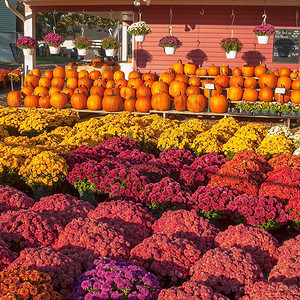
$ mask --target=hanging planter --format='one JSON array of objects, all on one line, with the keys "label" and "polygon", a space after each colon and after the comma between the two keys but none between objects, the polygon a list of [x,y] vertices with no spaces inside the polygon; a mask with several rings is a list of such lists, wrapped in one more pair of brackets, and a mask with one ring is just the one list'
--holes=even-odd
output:
[{"label": "hanging planter", "polygon": [[73,39],[73,43],[76,48],[77,48],[78,54],[79,56],[83,56],[87,55],[88,51],[88,49],[92,46],[93,42],[93,40],[87,37],[82,36],[78,36]]},{"label": "hanging planter", "polygon": [[34,51],[34,49],[32,48],[25,48],[24,47],[23,52],[25,56],[33,55]]},{"label": "hanging planter", "polygon": [[136,35],[135,38],[136,42],[143,42],[145,39],[145,35]]},{"label": "hanging planter", "polygon": [[49,47],[50,54],[59,54],[60,52],[60,47],[50,46]]},{"label": "hanging planter", "polygon": [[171,35],[167,35],[169,36],[166,36],[161,39],[160,40],[158,46],[163,47],[166,55],[174,55],[176,48],[179,48],[182,44],[182,42],[176,37]]},{"label": "hanging planter", "polygon": [[259,44],[268,44],[269,39],[270,35],[274,34],[275,30],[273,25],[269,24],[263,24],[261,25],[257,25],[253,30],[253,32],[257,35],[258,43]]},{"label": "hanging planter", "polygon": [[83,56],[87,55],[88,51],[88,49],[77,49],[78,53],[79,56]]},{"label": "hanging planter", "polygon": [[[147,35],[152,32],[152,30],[151,26],[146,23],[145,22],[140,20],[140,21],[132,24],[128,27],[127,31],[135,37],[136,42],[143,42],[145,38],[145,35]],[[140,14],[140,18],[141,20],[141,12]]]},{"label": "hanging planter", "polygon": [[258,44],[268,44],[269,38],[269,36],[257,36]]},{"label": "hanging planter", "polygon": [[105,52],[107,57],[112,57],[116,56],[117,52],[117,49],[106,49]]},{"label": "hanging planter", "polygon": [[102,42],[102,46],[106,53],[106,56],[111,57],[112,57],[116,56],[118,48],[120,47],[120,42],[115,38],[111,36],[110,36],[103,38]]},{"label": "hanging planter", "polygon": [[226,53],[226,57],[230,59],[232,59],[236,58],[237,54],[237,53],[241,51],[243,47],[243,45],[239,39],[237,38],[229,37],[231,38],[226,38],[222,40],[221,39],[220,45],[222,50]]},{"label": "hanging planter", "polygon": [[38,45],[36,40],[28,36],[23,36],[17,40],[16,45],[18,48],[23,49],[23,52],[25,56],[33,55],[35,48],[37,48]]},{"label": "hanging planter", "polygon": [[175,53],[176,48],[174,47],[164,47],[165,54],[168,55],[174,55]]},{"label": "hanging planter", "polygon": [[46,43],[49,47],[50,54],[59,54],[60,52],[60,47],[62,43],[63,45],[64,39],[61,35],[54,33],[50,33],[46,35],[44,39],[45,45]]}]

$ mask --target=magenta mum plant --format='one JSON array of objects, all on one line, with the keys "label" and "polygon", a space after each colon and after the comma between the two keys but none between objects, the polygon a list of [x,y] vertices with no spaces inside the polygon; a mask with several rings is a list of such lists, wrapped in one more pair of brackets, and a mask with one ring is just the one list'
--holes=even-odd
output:
[{"label": "magenta mum plant", "polygon": [[38,47],[37,41],[33,38],[28,36],[24,36],[20,38],[19,38],[16,43],[16,46],[21,49],[34,49]]},{"label": "magenta mum plant", "polygon": [[76,48],[79,49],[87,49],[91,47],[93,43],[93,40],[87,37],[82,36],[78,36],[73,39],[73,43]]},{"label": "magenta mum plant", "polygon": [[273,34],[274,34],[275,30],[273,25],[269,24],[261,24],[263,25],[258,25],[254,27],[253,31],[256,35],[261,36],[269,36]]},{"label": "magenta mum plant", "polygon": [[51,33],[47,34],[44,38],[44,42],[49,46],[59,47],[64,41],[64,38],[59,34],[54,33]]},{"label": "magenta mum plant", "polygon": [[224,52],[229,53],[231,51],[235,51],[239,52],[241,51],[243,47],[243,43],[237,38],[224,38],[226,39],[222,39],[220,43],[221,48]]},{"label": "magenta mum plant", "polygon": [[163,47],[170,47],[179,48],[182,44],[182,43],[177,37],[170,35],[169,35],[160,39],[158,46]]}]

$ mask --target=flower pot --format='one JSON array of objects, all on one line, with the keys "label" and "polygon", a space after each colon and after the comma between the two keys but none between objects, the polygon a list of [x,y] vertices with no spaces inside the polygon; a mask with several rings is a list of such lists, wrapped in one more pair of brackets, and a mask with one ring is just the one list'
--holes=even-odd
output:
[{"label": "flower pot", "polygon": [[136,42],[143,42],[145,38],[145,35],[136,35],[135,38]]},{"label": "flower pot", "polygon": [[226,51],[226,58],[231,59],[235,59],[237,55],[237,51],[233,50],[231,52],[230,50],[228,54]]},{"label": "flower pot", "polygon": [[23,52],[25,56],[33,55],[34,49],[32,48],[26,48],[22,50],[24,51]]},{"label": "flower pot", "polygon": [[60,52],[60,47],[49,46],[50,55],[51,54],[59,54]]},{"label": "flower pot", "polygon": [[262,111],[260,110],[253,110],[253,115],[262,115]]},{"label": "flower pot", "polygon": [[78,50],[78,54],[79,56],[83,56],[87,55],[88,51],[88,49],[76,49]]},{"label": "flower pot", "polygon": [[106,56],[111,57],[112,57],[116,56],[117,50],[118,49],[107,49],[105,50]]},{"label": "flower pot", "polygon": [[164,47],[165,54],[168,55],[174,55],[175,53],[176,48],[174,47]]},{"label": "flower pot", "polygon": [[265,35],[267,36],[257,36],[258,42],[258,44],[268,44],[269,39],[269,35]]}]

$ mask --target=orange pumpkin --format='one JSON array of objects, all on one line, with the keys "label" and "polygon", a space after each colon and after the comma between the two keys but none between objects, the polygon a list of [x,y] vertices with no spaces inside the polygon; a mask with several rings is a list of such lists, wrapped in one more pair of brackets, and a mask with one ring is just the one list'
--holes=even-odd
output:
[{"label": "orange pumpkin", "polygon": [[131,71],[128,75],[128,79],[131,80],[129,79],[134,79],[141,78],[141,74],[137,71]]},{"label": "orange pumpkin", "polygon": [[280,76],[278,79],[277,83],[277,87],[283,87],[287,89],[288,90],[290,90],[292,85],[292,81],[290,77],[284,76]]},{"label": "orange pumpkin", "polygon": [[27,107],[38,107],[39,105],[39,99],[40,97],[36,95],[29,95],[24,98],[24,105]]},{"label": "orange pumpkin", "polygon": [[108,88],[104,90],[104,96],[115,95],[120,95],[120,90],[118,88],[114,87],[112,88]]},{"label": "orange pumpkin", "polygon": [[189,75],[194,75],[196,71],[197,68],[195,64],[190,62],[187,62],[184,66],[184,74]]},{"label": "orange pumpkin", "polygon": [[78,73],[78,79],[82,78],[86,78],[89,79],[89,72],[86,70],[80,70]]},{"label": "orange pumpkin", "polygon": [[59,67],[54,68],[53,73],[53,77],[56,78],[65,78],[65,69],[61,66],[57,66]]},{"label": "orange pumpkin", "polygon": [[106,80],[104,81],[113,80],[113,72],[109,70],[106,70],[102,72],[102,79]]},{"label": "orange pumpkin", "polygon": [[151,73],[151,71],[148,72],[150,73],[145,73],[142,75],[142,79],[143,81],[150,80],[155,81],[156,77],[156,74],[155,73]]},{"label": "orange pumpkin", "polygon": [[267,68],[264,66],[260,64],[261,65],[256,66],[254,69],[254,75],[257,77],[259,77],[264,74],[267,73]]},{"label": "orange pumpkin", "polygon": [[60,91],[68,96],[68,99],[70,99],[74,92],[74,89],[66,87],[67,88],[65,88]]},{"label": "orange pumpkin", "polygon": [[276,102],[285,103],[289,102],[291,93],[288,89],[287,91],[286,89],[285,94],[281,95],[283,94],[274,93],[274,97],[276,101]]},{"label": "orange pumpkin", "polygon": [[175,79],[173,80],[176,81],[180,81],[186,83],[184,84],[188,84],[189,78],[187,75],[176,75]]},{"label": "orange pumpkin", "polygon": [[107,95],[109,96],[104,96],[102,100],[102,104],[103,110],[110,112],[112,112],[121,111],[123,108],[123,101],[120,95]]},{"label": "orange pumpkin", "polygon": [[162,73],[159,77],[159,81],[162,81],[168,84],[169,86],[173,80],[174,82],[175,76],[176,75],[169,73],[166,72]]},{"label": "orange pumpkin", "polygon": [[103,79],[97,79],[99,80],[95,80],[93,84],[93,86],[102,86],[104,89],[106,86],[106,81]]},{"label": "orange pumpkin", "polygon": [[34,89],[34,93],[33,94],[38,96],[41,97],[43,95],[48,95],[48,89],[44,87],[38,86]]},{"label": "orange pumpkin", "polygon": [[176,97],[176,96],[181,94],[185,94],[187,88],[185,83],[181,81],[174,81],[170,84],[169,89],[169,95],[173,96],[171,97]]},{"label": "orange pumpkin", "polygon": [[115,86],[120,89],[122,87],[126,87],[128,82],[126,79],[118,79],[116,82]]},{"label": "orange pumpkin", "polygon": [[289,77],[291,73],[291,70],[290,69],[286,67],[283,67],[279,69],[279,73],[278,73],[280,77],[283,76],[287,76]]},{"label": "orange pumpkin", "polygon": [[28,86],[30,85],[35,88],[37,85],[38,87],[39,79],[41,79],[37,76],[33,75],[26,75],[24,79],[24,86]]},{"label": "orange pumpkin", "polygon": [[78,78],[78,73],[76,69],[70,69],[66,71],[66,77],[67,79],[72,78]]},{"label": "orange pumpkin", "polygon": [[212,64],[208,69],[208,75],[211,76],[215,76],[219,74],[220,74],[219,71],[219,67],[216,66]]},{"label": "orange pumpkin", "polygon": [[150,98],[151,96],[151,91],[149,87],[145,86],[141,86],[137,88],[136,93],[136,98],[145,97],[146,97]]},{"label": "orange pumpkin", "polygon": [[124,72],[119,70],[120,71],[115,71],[113,75],[113,79],[115,82],[120,79],[125,79],[125,74]]},{"label": "orange pumpkin", "polygon": [[48,95],[46,96],[41,96],[39,99],[39,106],[42,108],[49,108],[51,107],[50,100],[50,96]]},{"label": "orange pumpkin", "polygon": [[185,92],[187,96],[194,94],[200,94],[200,88],[196,86],[189,86],[186,90],[186,92]]},{"label": "orange pumpkin", "polygon": [[41,71],[38,69],[34,69],[32,70],[27,74],[29,75],[38,76],[36,77],[41,77]]},{"label": "orange pumpkin", "polygon": [[116,87],[116,84],[114,80],[108,80],[106,84],[106,88],[111,88]]},{"label": "orange pumpkin", "polygon": [[229,81],[229,86],[234,86],[239,85],[237,86],[243,87],[244,83],[244,78],[241,76],[232,76]]},{"label": "orange pumpkin", "polygon": [[77,78],[69,78],[68,80],[67,78],[66,87],[74,89],[77,88],[78,84],[78,82]]},{"label": "orange pumpkin", "polygon": [[66,94],[58,92],[54,92],[51,97],[50,99],[50,103],[54,108],[61,109],[65,107],[68,101],[68,96]]},{"label": "orange pumpkin", "polygon": [[232,75],[235,76],[241,76],[242,74],[242,70],[238,67],[236,67],[232,69]]},{"label": "orange pumpkin", "polygon": [[57,87],[52,87],[49,89],[49,93],[48,91],[50,98],[54,92],[60,92],[61,90],[61,88]]},{"label": "orange pumpkin", "polygon": [[146,86],[150,88],[151,90],[152,84],[155,82],[152,80],[147,80],[144,82],[144,86]]},{"label": "orange pumpkin", "polygon": [[208,83],[214,83],[213,80],[209,79],[204,79],[206,80],[203,80],[201,84],[202,88],[205,88],[205,84]]},{"label": "orange pumpkin", "polygon": [[129,112],[133,112],[135,109],[135,103],[136,103],[135,99],[126,99],[124,102],[124,110]]},{"label": "orange pumpkin", "polygon": [[209,105],[211,112],[216,113],[223,113],[227,112],[228,107],[228,103],[227,98],[223,95],[217,95],[210,98]]},{"label": "orange pumpkin", "polygon": [[165,111],[169,109],[170,108],[171,102],[170,98],[168,94],[164,92],[160,92],[162,93],[157,93],[152,95],[151,102],[151,106],[152,106],[154,110]]},{"label": "orange pumpkin", "polygon": [[20,89],[22,90],[20,91],[22,96],[25,97],[28,95],[31,95],[34,91],[34,90],[33,86],[29,85],[30,86],[24,86]]},{"label": "orange pumpkin", "polygon": [[101,86],[92,86],[90,90],[90,95],[98,95],[102,97],[104,96],[104,88]]},{"label": "orange pumpkin", "polygon": [[195,73],[196,75],[201,76],[206,76],[208,73],[206,68],[204,67],[200,67],[202,68],[198,68]]},{"label": "orange pumpkin", "polygon": [[154,81],[151,87],[151,91],[152,95],[159,93],[163,93],[162,92],[168,93],[169,92],[169,88],[167,84],[163,82],[159,81]]},{"label": "orange pumpkin", "polygon": [[83,93],[74,93],[71,97],[71,105],[74,109],[79,110],[85,109],[87,105],[87,96]]},{"label": "orange pumpkin", "polygon": [[273,90],[270,88],[266,86],[266,87],[261,88],[259,92],[259,97],[260,101],[271,102],[273,99]]},{"label": "orange pumpkin", "polygon": [[229,77],[226,75],[217,75],[214,80],[215,83],[220,85],[220,86],[225,88],[228,87],[229,83]]},{"label": "orange pumpkin", "polygon": [[51,81],[50,79],[45,77],[41,77],[39,80],[39,84],[37,85],[44,87],[48,89],[51,87]]},{"label": "orange pumpkin", "polygon": [[251,77],[248,77],[244,79],[244,87],[247,88],[256,88],[257,86],[257,80],[255,78]]},{"label": "orange pumpkin", "polygon": [[147,113],[151,110],[151,99],[148,97],[138,97],[135,103],[135,108],[138,112]]},{"label": "orange pumpkin", "polygon": [[220,74],[223,75],[228,75],[229,73],[229,68],[226,66],[224,65],[220,67]]},{"label": "orange pumpkin", "polygon": [[243,89],[238,85],[234,86],[231,86],[228,91],[228,99],[230,99],[232,101],[238,101],[242,99],[243,93]]},{"label": "orange pumpkin", "polygon": [[87,97],[89,94],[88,89],[84,86],[80,87],[79,87],[74,90],[74,93],[79,93],[77,92],[81,93],[84,93]]},{"label": "orange pumpkin", "polygon": [[187,96],[183,94],[181,95],[179,95],[174,98],[174,105],[176,110],[179,111],[185,111],[187,108]]},{"label": "orange pumpkin", "polygon": [[89,79],[94,81],[99,79],[100,77],[101,79],[101,72],[98,70],[94,70],[90,72],[89,75]]},{"label": "orange pumpkin", "polygon": [[242,70],[242,75],[245,77],[250,77],[254,76],[254,66],[252,65],[246,64],[248,65],[243,65]]},{"label": "orange pumpkin", "polygon": [[253,102],[257,100],[258,98],[258,91],[253,88],[247,88],[246,90],[245,88],[243,95],[243,99],[246,101]]},{"label": "orange pumpkin", "polygon": [[206,106],[206,101],[204,96],[200,94],[193,94],[195,95],[190,95],[187,99],[187,107],[188,111],[197,113],[202,112],[203,112]]},{"label": "orange pumpkin", "polygon": [[[215,84],[215,89],[213,90],[211,90],[211,96],[213,96],[222,94],[222,87],[220,86],[221,85]],[[209,91],[208,89],[204,89],[204,96],[207,98],[209,98]]]},{"label": "orange pumpkin", "polygon": [[120,90],[120,94],[122,98],[126,99],[135,98],[135,96],[136,92],[134,88],[130,87],[122,87]]},{"label": "orange pumpkin", "polygon": [[277,78],[274,74],[268,73],[261,75],[258,80],[258,81],[260,88],[264,88],[262,87],[267,86],[273,89],[276,87],[277,83]]},{"label": "orange pumpkin", "polygon": [[21,106],[23,101],[22,98],[21,92],[17,91],[12,91],[8,93],[7,98],[7,104],[11,107],[17,107]]},{"label": "orange pumpkin", "polygon": [[51,81],[51,85],[53,88],[53,86],[61,88],[63,88],[65,83],[64,78],[58,77],[54,77]]},{"label": "orange pumpkin", "polygon": [[201,83],[201,79],[197,76],[193,76],[189,78],[189,80],[188,84],[191,86],[196,86],[200,87]]},{"label": "orange pumpkin", "polygon": [[78,86],[80,87],[84,86],[88,89],[90,88],[92,84],[90,79],[85,77],[82,77],[78,79]]},{"label": "orange pumpkin", "polygon": [[300,89],[300,79],[297,79],[293,81],[292,84],[292,88],[293,90],[297,90]]},{"label": "orange pumpkin", "polygon": [[47,70],[43,73],[43,77],[45,77],[51,80],[52,80],[53,76],[53,72],[51,70]]},{"label": "orange pumpkin", "polygon": [[141,86],[143,86],[143,80],[140,78],[131,78],[133,79],[129,79],[127,85],[128,87],[132,87],[136,89]]},{"label": "orange pumpkin", "polygon": [[296,104],[300,104],[300,89],[296,89],[298,90],[293,90],[291,93],[290,98],[291,102]]},{"label": "orange pumpkin", "polygon": [[293,79],[297,79],[298,77],[298,73],[296,69],[294,70],[292,70],[294,71],[290,73],[290,78]]},{"label": "orange pumpkin", "polygon": [[87,108],[91,110],[100,110],[102,107],[102,97],[98,95],[90,95],[87,100]]},{"label": "orange pumpkin", "polygon": [[183,74],[184,70],[184,65],[183,65],[181,60],[179,60],[174,64],[173,64],[172,68],[174,69],[175,73],[179,75],[179,74]]}]

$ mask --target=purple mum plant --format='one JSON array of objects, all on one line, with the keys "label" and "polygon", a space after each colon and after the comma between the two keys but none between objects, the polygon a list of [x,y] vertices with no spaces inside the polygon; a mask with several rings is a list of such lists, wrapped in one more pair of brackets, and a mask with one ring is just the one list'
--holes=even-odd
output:
[{"label": "purple mum plant", "polygon": [[263,25],[258,25],[254,27],[253,31],[256,35],[261,36],[269,36],[274,34],[275,30],[273,25],[269,24],[261,24]]},{"label": "purple mum plant", "polygon": [[64,38],[59,34],[54,33],[51,33],[47,34],[44,38],[44,42],[49,46],[59,47],[64,41]]},{"label": "purple mum plant", "polygon": [[16,46],[21,49],[33,49],[38,47],[37,41],[33,38],[28,36],[24,36],[20,38],[19,38],[16,43]]},{"label": "purple mum plant", "polygon": [[182,44],[182,43],[177,37],[170,35],[169,35],[160,39],[158,46],[163,47],[170,47],[179,48]]}]

